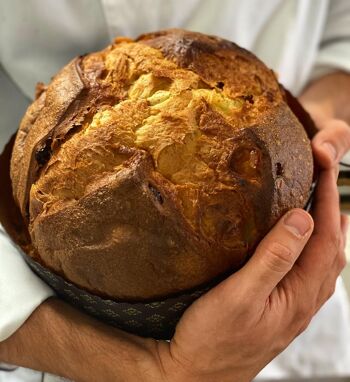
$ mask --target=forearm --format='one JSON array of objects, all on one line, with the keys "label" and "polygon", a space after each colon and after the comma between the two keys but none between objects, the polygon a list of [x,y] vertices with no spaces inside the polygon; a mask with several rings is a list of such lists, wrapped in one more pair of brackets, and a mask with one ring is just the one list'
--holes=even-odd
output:
[{"label": "forearm", "polygon": [[155,343],[151,340],[146,340],[106,326],[70,307],[57,299],[50,299],[39,307],[21,328],[6,341],[0,343],[0,361],[43,371],[78,381],[102,380],[107,381],[119,381],[160,380],[157,371],[157,361],[153,354]]},{"label": "forearm", "polygon": [[343,72],[336,72],[322,77],[308,85],[304,90],[300,98],[300,100],[303,105],[310,113],[316,121],[317,124],[320,120],[326,120],[335,118],[350,123],[350,74]]}]

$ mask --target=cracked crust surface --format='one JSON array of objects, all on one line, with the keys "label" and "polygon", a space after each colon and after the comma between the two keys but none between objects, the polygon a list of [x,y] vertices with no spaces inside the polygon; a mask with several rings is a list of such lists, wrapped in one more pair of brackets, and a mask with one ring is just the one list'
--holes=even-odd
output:
[{"label": "cracked crust surface", "polygon": [[38,98],[27,111],[17,135],[11,166],[14,195],[29,228],[34,256],[46,266],[79,286],[97,294],[115,299],[140,300],[159,298],[196,287],[226,272],[239,269],[262,237],[287,209],[305,206],[311,185],[313,168],[310,144],[304,129],[286,102],[286,97],[272,72],[252,54],[232,43],[215,37],[179,30],[170,30],[140,36],[137,40],[119,39],[105,50],[75,59],[59,72],[47,88],[41,88]]}]

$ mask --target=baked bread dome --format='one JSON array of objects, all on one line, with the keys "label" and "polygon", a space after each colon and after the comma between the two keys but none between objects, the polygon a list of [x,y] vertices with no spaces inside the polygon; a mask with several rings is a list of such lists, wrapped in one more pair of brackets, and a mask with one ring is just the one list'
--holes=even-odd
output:
[{"label": "baked bread dome", "polygon": [[253,55],[231,42],[219,38],[181,30],[167,30],[140,36],[136,41],[122,38],[102,51],[76,58],[60,71],[47,87],[40,86],[35,102],[28,108],[17,135],[11,163],[11,175],[15,199],[28,227],[31,240],[31,255],[44,266],[80,287],[95,294],[117,300],[138,301],[150,300],[182,292],[206,283],[218,276],[240,269],[256,245],[281,215],[292,207],[305,207],[312,181],[313,163],[310,143],[302,125],[288,106],[285,95],[273,72]]}]

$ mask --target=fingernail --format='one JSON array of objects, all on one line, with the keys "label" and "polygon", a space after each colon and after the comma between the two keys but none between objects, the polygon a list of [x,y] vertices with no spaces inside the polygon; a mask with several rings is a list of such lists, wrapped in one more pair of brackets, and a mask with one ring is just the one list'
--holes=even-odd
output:
[{"label": "fingernail", "polygon": [[330,159],[335,160],[337,157],[337,152],[335,148],[332,144],[328,142],[324,142],[323,144],[322,142],[322,149],[327,152],[327,154],[332,158]]},{"label": "fingernail", "polygon": [[286,228],[294,234],[298,236],[303,236],[309,231],[311,227],[311,223],[309,218],[306,217],[303,213],[295,211],[292,211],[285,217],[284,222]]}]

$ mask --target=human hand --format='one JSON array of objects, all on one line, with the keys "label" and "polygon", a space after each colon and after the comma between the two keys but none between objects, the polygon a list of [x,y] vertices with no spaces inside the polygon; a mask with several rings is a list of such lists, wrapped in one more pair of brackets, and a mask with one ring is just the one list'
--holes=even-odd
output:
[{"label": "human hand", "polygon": [[[249,381],[299,334],[306,328],[316,312],[333,293],[337,277],[345,265],[344,246],[347,221],[340,215],[338,191],[336,185],[337,172],[335,170],[339,159],[350,147],[350,131],[338,121],[332,121],[316,135],[312,143],[315,156],[321,167],[313,206],[312,217],[305,211],[298,209],[288,212],[275,226],[259,245],[254,255],[244,268],[231,276],[194,303],[185,313],[177,327],[175,335],[170,344],[159,343],[159,355],[165,375],[169,381]],[[332,146],[324,145],[328,141]]]}]

